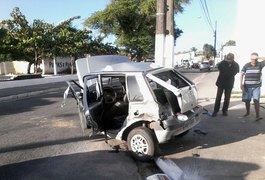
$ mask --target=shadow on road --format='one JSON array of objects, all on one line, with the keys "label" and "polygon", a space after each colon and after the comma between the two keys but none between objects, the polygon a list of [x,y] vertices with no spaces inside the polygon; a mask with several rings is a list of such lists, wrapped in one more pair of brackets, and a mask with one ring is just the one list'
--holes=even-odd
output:
[{"label": "shadow on road", "polygon": [[54,180],[63,179],[95,179],[99,180],[104,179],[126,179],[128,180],[137,179],[137,168],[133,160],[128,156],[126,152],[115,153],[112,151],[91,151],[93,152],[71,154],[52,157],[43,158],[7,165],[1,166],[0,168],[1,180],[10,179],[50,179]]},{"label": "shadow on road", "polygon": [[4,153],[11,152],[15,151],[28,150],[36,148],[42,148],[48,146],[56,145],[60,145],[75,142],[85,141],[89,140],[95,142],[100,141],[104,141],[104,135],[97,135],[92,137],[84,136],[73,137],[65,139],[50,140],[37,142],[21,144],[22,145],[16,145],[7,147],[3,147],[0,149],[0,153]]},{"label": "shadow on road", "polygon": [[[1,166],[0,169],[1,179],[5,180],[8,179],[49,179],[53,180],[64,179],[95,179],[99,180],[108,179],[112,180],[121,179],[133,180],[138,179],[145,179],[146,177],[156,173],[161,173],[161,171],[154,166],[153,162],[145,163],[136,162],[125,152],[114,153],[113,151],[91,151],[93,152],[80,153],[36,159],[18,163]],[[247,176],[249,172],[259,169],[260,168],[257,164],[231,161],[226,161],[200,158],[186,157],[188,158],[172,159],[176,164],[184,173],[189,179],[199,179],[203,180],[210,179],[229,179],[232,177],[236,177],[236,179],[243,180]]]},{"label": "shadow on road", "polygon": [[50,92],[46,94],[42,94],[38,96],[34,96],[26,98],[13,101],[1,102],[0,105],[0,116],[3,115],[12,115],[30,111],[34,111],[35,109],[39,107],[46,106],[56,103],[56,101],[52,99],[57,98],[57,99],[60,98],[62,102],[63,100],[63,91],[59,92]]}]

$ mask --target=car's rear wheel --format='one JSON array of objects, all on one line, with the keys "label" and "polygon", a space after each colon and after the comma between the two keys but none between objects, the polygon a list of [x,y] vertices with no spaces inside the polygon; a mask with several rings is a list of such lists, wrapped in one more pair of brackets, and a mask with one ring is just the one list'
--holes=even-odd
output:
[{"label": "car's rear wheel", "polygon": [[154,156],[156,151],[155,148],[158,147],[158,143],[155,137],[153,132],[150,129],[142,127],[140,127],[133,129],[129,134],[127,140],[127,142],[128,148],[134,158],[141,161],[147,161],[151,160]]}]

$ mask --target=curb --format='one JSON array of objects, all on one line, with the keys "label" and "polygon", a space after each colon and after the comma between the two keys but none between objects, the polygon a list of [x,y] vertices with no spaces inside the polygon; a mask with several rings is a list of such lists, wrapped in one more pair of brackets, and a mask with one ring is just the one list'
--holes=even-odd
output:
[{"label": "curb", "polygon": [[65,86],[64,88],[55,88],[44,90],[36,91],[27,93],[23,93],[15,95],[5,96],[7,97],[2,97],[0,98],[0,102],[14,101],[16,100],[23,99],[38,95],[42,94],[49,93],[56,91],[65,90]]}]

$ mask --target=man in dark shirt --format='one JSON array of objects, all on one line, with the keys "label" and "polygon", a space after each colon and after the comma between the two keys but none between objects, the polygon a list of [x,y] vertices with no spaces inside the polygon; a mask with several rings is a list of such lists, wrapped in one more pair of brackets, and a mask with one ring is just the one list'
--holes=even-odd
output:
[{"label": "man in dark shirt", "polygon": [[230,53],[226,55],[224,60],[220,62],[220,63],[218,66],[219,71],[219,75],[216,82],[216,86],[218,87],[215,102],[214,110],[212,114],[212,117],[215,117],[217,114],[220,108],[220,104],[223,92],[224,92],[224,101],[222,111],[224,116],[227,116],[227,113],[230,101],[231,94],[234,83],[234,77],[239,71],[239,65],[234,60],[234,54]]},{"label": "man in dark shirt", "polygon": [[252,53],[251,56],[251,62],[245,64],[245,65],[242,69],[241,73],[240,82],[241,88],[243,92],[242,99],[243,102],[245,102],[246,109],[246,113],[244,117],[248,116],[250,113],[250,102],[253,97],[256,116],[256,120],[260,120],[261,118],[259,113],[259,109],[260,105],[259,102],[260,96],[261,78],[262,70],[265,65],[264,61],[259,62],[258,60],[259,58],[257,53]]}]

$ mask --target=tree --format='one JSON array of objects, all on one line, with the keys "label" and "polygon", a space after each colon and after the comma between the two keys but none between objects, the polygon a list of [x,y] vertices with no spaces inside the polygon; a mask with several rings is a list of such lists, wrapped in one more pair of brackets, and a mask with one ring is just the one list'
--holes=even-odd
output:
[{"label": "tree", "polygon": [[6,60],[21,59],[29,59],[30,56],[24,52],[27,52],[27,37],[29,32],[29,28],[27,20],[26,20],[24,15],[22,15],[18,8],[14,8],[14,9],[10,15],[14,19],[10,20],[6,20],[2,21],[0,25],[1,27],[1,31],[4,36],[0,39],[2,40],[1,46],[2,52],[1,50],[2,57],[10,57]]},{"label": "tree", "polygon": [[5,20],[1,22],[1,28],[6,32],[3,43],[0,47],[5,49],[5,51],[2,51],[2,57],[10,57],[6,60],[24,60],[29,62],[27,72],[30,73],[30,68],[32,64],[36,64],[34,70],[36,73],[38,62],[40,58],[41,53],[45,47],[46,41],[45,43],[46,30],[50,25],[42,21],[38,20],[34,20],[33,24],[34,25],[30,26],[24,15],[20,11],[16,6],[10,14],[12,18],[11,20]]},{"label": "tree", "polygon": [[191,50],[192,51],[196,52],[198,49],[196,47],[192,47]]},{"label": "tree", "polygon": [[230,40],[227,42],[223,45],[222,44],[222,48],[226,46],[236,46],[236,41],[232,40]]},{"label": "tree", "polygon": [[210,59],[210,57],[213,57],[216,53],[216,52],[213,46],[209,44],[204,44],[203,48],[203,52],[206,59]]},{"label": "tree", "polygon": [[[103,34],[107,37],[109,35],[116,35],[116,42],[119,46],[124,52],[126,54],[130,53],[138,59],[140,59],[143,57],[152,57],[154,53],[155,39],[156,15],[156,0],[112,0],[110,4],[103,10],[95,13],[85,21],[85,25],[93,29],[99,30]],[[175,0],[175,13],[182,12],[183,10],[182,4],[190,2],[188,0]],[[181,30],[175,27],[175,40],[182,32]]]},{"label": "tree", "polygon": [[72,21],[76,19],[80,18],[80,16],[76,16],[66,20],[61,23],[53,29],[53,48],[55,48],[50,51],[53,52],[58,52],[53,56],[62,56],[62,55],[71,57],[71,73],[73,73],[73,65],[75,61],[78,57],[82,57],[86,54],[94,55],[111,54],[117,54],[117,50],[108,43],[104,44],[101,38],[92,39],[91,33],[92,32],[86,29],[81,30],[76,28],[72,26]]},{"label": "tree", "polygon": [[30,68],[33,63],[34,65],[34,72],[37,72],[37,66],[43,58],[47,57],[56,59],[56,57],[61,56],[61,57],[70,56],[72,61],[72,73],[73,71],[73,65],[76,58],[82,57],[86,54],[117,54],[117,48],[113,47],[110,43],[103,43],[97,39],[92,39],[91,31],[85,29],[81,30],[72,26],[72,21],[81,17],[78,16],[73,17],[66,20],[55,26],[55,25],[47,23],[41,20],[33,20],[33,24],[29,24],[24,15],[20,11],[16,6],[11,13],[11,19],[2,21],[0,23],[0,61],[13,60],[23,60],[29,62],[27,72],[30,73]]},{"label": "tree", "polygon": [[118,54],[119,51],[117,47],[112,46],[112,44],[110,43],[102,43],[103,39],[99,38],[97,38],[93,39],[90,43],[89,49],[88,51],[90,55],[100,55],[107,54],[105,55],[112,54]]}]

